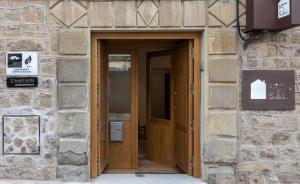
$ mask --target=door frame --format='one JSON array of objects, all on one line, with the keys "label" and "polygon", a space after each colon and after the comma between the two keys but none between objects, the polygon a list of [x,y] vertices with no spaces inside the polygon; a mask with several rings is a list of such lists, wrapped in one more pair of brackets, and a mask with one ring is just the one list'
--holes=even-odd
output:
[{"label": "door frame", "polygon": [[200,128],[201,118],[201,73],[200,69],[201,63],[201,36],[202,32],[127,32],[123,33],[119,32],[104,32],[96,33],[91,33],[91,127],[91,140],[90,147],[90,174],[91,178],[96,177],[101,174],[97,170],[97,162],[98,154],[97,146],[98,144],[97,123],[95,119],[97,120],[97,104],[95,101],[95,91],[97,91],[97,73],[98,60],[99,58],[97,44],[99,40],[153,40],[151,39],[160,40],[193,40],[194,46],[194,50],[193,54],[194,58],[194,112],[194,123],[193,146],[193,177],[201,177],[201,143],[200,136],[201,132]]}]

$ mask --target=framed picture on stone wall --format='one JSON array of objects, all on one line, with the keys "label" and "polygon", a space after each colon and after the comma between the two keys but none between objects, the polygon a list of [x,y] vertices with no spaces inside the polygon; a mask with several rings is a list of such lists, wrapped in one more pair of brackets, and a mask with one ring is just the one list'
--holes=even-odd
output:
[{"label": "framed picture on stone wall", "polygon": [[36,115],[4,115],[3,118],[2,129],[3,154],[40,154],[40,116]]}]

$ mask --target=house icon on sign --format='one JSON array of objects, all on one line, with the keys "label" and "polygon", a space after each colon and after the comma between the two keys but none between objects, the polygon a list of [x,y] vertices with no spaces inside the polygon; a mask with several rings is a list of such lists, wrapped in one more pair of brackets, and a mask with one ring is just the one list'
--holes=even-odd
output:
[{"label": "house icon on sign", "polygon": [[266,88],[266,84],[265,80],[261,81],[263,80],[258,79],[257,80],[251,83],[251,99],[266,99],[266,92],[267,94]]}]

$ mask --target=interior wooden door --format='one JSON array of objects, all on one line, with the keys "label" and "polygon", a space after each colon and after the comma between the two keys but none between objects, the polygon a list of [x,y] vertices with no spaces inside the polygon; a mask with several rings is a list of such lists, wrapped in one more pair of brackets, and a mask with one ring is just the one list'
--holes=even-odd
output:
[{"label": "interior wooden door", "polygon": [[97,123],[99,139],[98,144],[98,161],[97,159],[99,173],[97,174],[101,174],[107,165],[108,164],[109,142],[108,108],[108,52],[107,43],[102,40],[98,42],[98,63],[99,61],[98,69],[97,78],[98,76],[97,93],[97,110],[98,118]]},{"label": "interior wooden door", "polygon": [[193,120],[193,69],[192,46],[193,42],[188,40],[176,43],[173,49],[172,70],[172,82],[173,86],[172,91],[172,96],[174,103],[172,110],[174,111],[175,135],[175,158],[176,166],[186,173],[192,175],[193,170],[192,166],[193,160],[193,132],[192,128]]},{"label": "interior wooden door", "polygon": [[147,159],[158,163],[175,167],[174,156],[174,145],[173,141],[174,131],[174,126],[170,108],[171,104],[171,100],[170,89],[171,83],[170,79],[171,71],[171,66],[172,58],[171,51],[167,50],[168,51],[162,51],[152,52],[147,54],[147,111],[146,134],[146,157]]}]

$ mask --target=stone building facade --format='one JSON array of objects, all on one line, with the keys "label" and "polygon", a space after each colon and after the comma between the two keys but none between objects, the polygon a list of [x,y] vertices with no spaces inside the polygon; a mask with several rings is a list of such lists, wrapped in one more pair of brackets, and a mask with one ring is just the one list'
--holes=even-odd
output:
[{"label": "stone building facade", "polygon": [[[19,179],[82,181],[89,181],[90,135],[90,94],[91,32],[116,31],[122,32],[135,31],[197,31],[202,38],[202,52],[204,66],[202,88],[203,114],[201,122],[201,151],[202,179],[210,183],[287,183],[300,183],[300,29],[295,28],[290,30],[276,33],[267,33],[244,49],[236,31],[236,0],[94,0],[0,0],[0,116],[30,114],[40,115],[40,141],[39,148],[40,154],[32,155],[3,154],[10,150],[4,147],[0,149],[0,178]],[[290,69],[296,71],[296,109],[291,111],[246,111],[241,109],[241,73],[242,69]],[[39,87],[27,89],[6,88],[5,59],[7,51],[37,51],[39,55]],[[1,146],[5,141],[13,145],[11,149],[21,149],[23,145],[30,151],[32,144],[16,140],[13,133],[11,139],[0,139]],[[29,120],[9,119],[9,121],[21,122],[19,127],[7,124],[9,130],[19,132]],[[239,17],[242,25],[245,25],[245,17],[246,5],[245,0],[241,0]],[[0,129],[1,135],[8,130]]]}]

